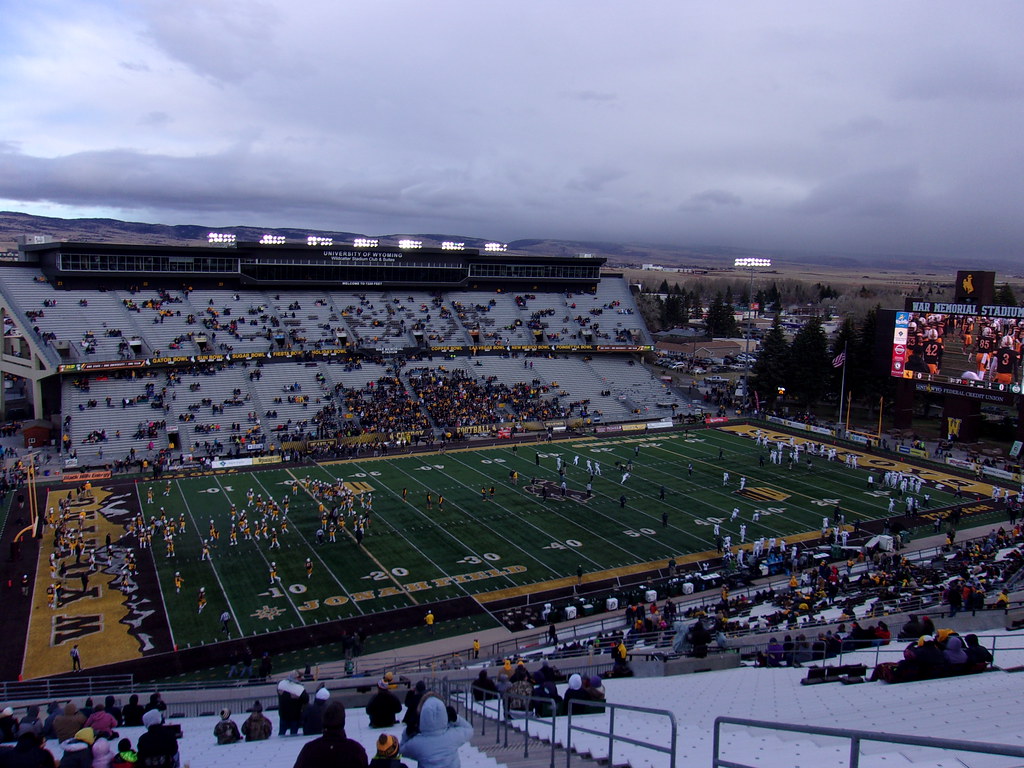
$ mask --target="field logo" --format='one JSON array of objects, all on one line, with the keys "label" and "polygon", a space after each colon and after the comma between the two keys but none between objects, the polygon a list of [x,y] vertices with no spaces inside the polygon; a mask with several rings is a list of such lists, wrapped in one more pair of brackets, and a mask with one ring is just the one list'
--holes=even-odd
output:
[{"label": "field logo", "polygon": [[761,486],[749,486],[743,489],[735,491],[735,493],[755,501],[762,502],[766,502],[770,501],[777,502],[781,502],[789,498],[790,494],[784,492],[773,488]]},{"label": "field logo", "polygon": [[368,483],[360,481],[346,481],[342,484],[345,488],[355,495],[372,492],[374,490],[373,486]]},{"label": "field logo", "polygon": [[56,615],[53,620],[51,639],[51,646],[59,646],[69,641],[79,641],[86,636],[98,633],[103,631],[103,614],[92,614],[88,615]]},{"label": "field logo", "polygon": [[962,420],[961,418],[947,417],[947,432],[949,437],[959,437]]}]

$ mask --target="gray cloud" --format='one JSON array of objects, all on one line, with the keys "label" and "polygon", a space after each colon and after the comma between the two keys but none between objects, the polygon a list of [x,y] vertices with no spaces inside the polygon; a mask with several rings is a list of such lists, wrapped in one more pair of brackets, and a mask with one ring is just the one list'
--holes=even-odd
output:
[{"label": "gray cloud", "polygon": [[177,222],[325,227],[370,233],[441,231],[501,239],[554,237],[893,253],[1015,254],[1024,235],[1018,207],[1024,196],[1024,154],[1019,150],[1024,54],[1018,39],[1024,12],[1013,0],[995,0],[982,12],[951,0],[910,0],[897,6],[878,0],[828,6],[807,0],[772,6],[752,0],[721,5],[654,0],[636,8],[570,0],[554,4],[423,2],[238,0],[143,0],[128,4],[33,4],[30,12],[5,20],[18,49],[0,50],[0,90],[7,100],[0,118],[0,206],[74,216],[78,210]]}]

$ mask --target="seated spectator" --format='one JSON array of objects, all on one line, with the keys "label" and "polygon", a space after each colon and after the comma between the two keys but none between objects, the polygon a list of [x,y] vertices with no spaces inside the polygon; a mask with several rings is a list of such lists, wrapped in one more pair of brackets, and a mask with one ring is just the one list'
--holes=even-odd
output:
[{"label": "seated spectator", "polygon": [[367,768],[368,760],[364,748],[357,742],[348,738],[345,732],[345,708],[340,702],[334,701],[328,704],[324,713],[323,724],[323,735],[307,743],[299,753],[294,764],[294,768],[319,768],[323,766],[343,766],[347,768]]},{"label": "seated spectator", "polygon": [[231,710],[226,708],[221,710],[219,722],[214,726],[214,734],[218,745],[234,744],[242,739],[237,725],[231,718]]},{"label": "seated spectator", "polygon": [[83,728],[86,718],[78,709],[74,702],[69,701],[65,706],[62,714],[55,717],[53,721],[53,725],[54,737],[59,741],[63,742],[72,739],[79,730]]},{"label": "seated spectator", "polygon": [[97,737],[92,746],[92,768],[110,768],[114,755],[112,752],[109,739],[101,737]]},{"label": "seated spectator", "polygon": [[126,727],[142,726],[142,717],[145,710],[139,703],[139,698],[137,694],[131,694],[127,705],[122,708],[122,723]]},{"label": "seated spectator", "polygon": [[38,734],[30,730],[19,735],[16,743],[7,755],[5,765],[21,767],[44,768],[56,768],[56,762],[53,755],[43,747],[44,739]]},{"label": "seated spectator", "polygon": [[535,697],[553,700],[553,704],[547,701],[537,701],[533,703],[536,714],[541,717],[547,717],[554,716],[561,708],[562,699],[554,682],[540,669],[533,674],[536,685],[531,694]]},{"label": "seated spectator", "polygon": [[922,625],[915,614],[908,614],[908,620],[901,629],[898,636],[899,639],[915,639],[920,637],[924,634],[926,634],[923,630]]},{"label": "seated spectator", "polygon": [[109,695],[105,697],[104,705],[105,710],[112,716],[113,716],[118,726],[122,726],[122,710],[114,696]]},{"label": "seated spectator", "polygon": [[5,707],[0,712],[0,742],[16,742],[19,723],[15,717],[13,708],[9,707]]},{"label": "seated spectator", "polygon": [[[589,714],[603,711],[603,707],[596,706],[596,701],[583,686],[583,678],[578,674],[574,674],[569,677],[568,686],[563,699],[563,711],[575,715]],[[572,701],[579,702],[574,706],[569,706]]]},{"label": "seated spectator", "polygon": [[132,748],[131,741],[126,738],[122,738],[118,743],[117,752],[114,756],[111,763],[111,768],[135,768],[138,757],[137,752]]},{"label": "seated spectator", "polygon": [[91,727],[97,737],[108,739],[118,738],[118,734],[114,730],[117,726],[117,721],[110,713],[106,712],[104,704],[97,704],[85,722],[85,727]]},{"label": "seated spectator", "polygon": [[880,621],[874,630],[875,640],[873,644],[877,646],[888,645],[891,639],[891,634],[886,622]]},{"label": "seated spectator", "polygon": [[979,666],[983,669],[994,660],[990,651],[986,648],[980,645],[977,635],[973,634],[969,634],[965,637],[966,645],[965,652],[967,656],[967,663],[973,665]]},{"label": "seated spectator", "polygon": [[51,702],[47,707],[47,715],[43,723],[43,736],[46,738],[55,738],[53,726],[54,721],[62,712],[61,706],[56,702]]},{"label": "seated spectator", "polygon": [[589,677],[589,681],[585,680],[585,689],[590,697],[596,702],[602,703],[606,701],[606,694],[602,678],[597,675]]},{"label": "seated spectator", "polygon": [[26,715],[19,721],[17,733],[19,737],[25,733],[34,733],[38,736],[42,736],[44,727],[43,721],[39,718],[39,707],[35,705],[29,705],[26,709]]},{"label": "seated spectator", "polygon": [[256,701],[251,714],[243,723],[241,727],[241,732],[247,742],[265,740],[271,736],[272,732],[272,723],[263,714],[263,708],[261,702]]},{"label": "seated spectator", "polygon": [[370,728],[386,728],[397,724],[397,714],[402,710],[402,705],[395,694],[390,691],[388,682],[383,678],[377,682],[377,691],[368,703],[365,709],[369,719]]},{"label": "seated spectator", "polygon": [[943,652],[943,656],[946,663],[950,665],[962,665],[966,664],[968,657],[963,648],[963,644],[961,639],[958,635],[953,635],[948,638]]},{"label": "seated spectator", "polygon": [[766,652],[766,656],[767,666],[772,667],[778,667],[782,665],[783,657],[783,647],[775,637],[770,637]]},{"label": "seated spectator", "polygon": [[418,762],[418,768],[457,768],[459,747],[473,737],[473,727],[462,717],[450,711],[434,693],[427,693],[421,701],[419,716],[419,733],[409,737],[408,733],[403,734],[400,744],[405,756]]},{"label": "seated spectator", "polygon": [[476,681],[473,683],[473,697],[474,701],[483,701],[496,698],[497,694],[497,688],[494,681],[488,676],[486,670],[481,670]]},{"label": "seated spectator", "polygon": [[173,730],[165,727],[163,714],[159,708],[154,707],[146,712],[143,717],[143,724],[147,730],[138,739],[138,764],[147,768],[176,768],[179,764],[179,757],[177,739]]},{"label": "seated spectator", "polygon": [[406,728],[407,733],[412,734],[418,732],[418,720],[419,704],[425,694],[426,690],[425,682],[421,680],[417,682],[413,688],[409,689],[405,697],[405,702],[406,712],[402,721]]},{"label": "seated spectator", "polygon": [[304,735],[321,735],[323,732],[323,717],[330,700],[330,692],[326,687],[322,687],[315,692],[314,700],[304,708],[302,726]]},{"label": "seated spectator", "polygon": [[61,744],[63,752],[60,762],[61,768],[91,768],[93,760],[92,755],[92,747],[95,740],[95,735],[91,728],[81,728],[72,737]]},{"label": "seated spectator", "polygon": [[409,768],[401,760],[399,739],[393,735],[389,734],[381,734],[378,739],[376,745],[376,755],[370,762],[370,768]]},{"label": "seated spectator", "polygon": [[155,709],[163,713],[165,712],[167,708],[166,704],[162,699],[160,692],[153,692],[150,696],[149,701],[145,708],[145,711],[149,711]]}]

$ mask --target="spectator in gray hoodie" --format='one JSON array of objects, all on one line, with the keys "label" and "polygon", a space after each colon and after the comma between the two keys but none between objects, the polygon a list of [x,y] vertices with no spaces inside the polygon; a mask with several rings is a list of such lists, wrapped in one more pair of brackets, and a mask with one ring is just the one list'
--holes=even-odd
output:
[{"label": "spectator in gray hoodie", "polygon": [[433,692],[427,692],[421,701],[419,707],[419,732],[410,738],[407,732],[402,734],[401,751],[406,758],[416,760],[419,768],[460,768],[459,747],[470,740],[473,734],[473,727],[463,718],[447,708],[440,698]]}]

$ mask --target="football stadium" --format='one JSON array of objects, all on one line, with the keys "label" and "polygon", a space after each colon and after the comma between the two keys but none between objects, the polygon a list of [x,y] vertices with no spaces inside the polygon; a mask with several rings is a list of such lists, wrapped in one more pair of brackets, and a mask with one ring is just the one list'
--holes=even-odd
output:
[{"label": "football stadium", "polygon": [[[883,736],[873,758],[952,748],[862,714],[844,719],[815,683],[869,684],[949,703],[957,688],[994,701],[1019,694],[990,663],[1012,668],[1024,648],[1014,637],[1021,558],[1020,473],[922,449],[888,450],[877,435],[773,415],[746,404],[737,381],[680,383],[653,365],[654,341],[625,278],[593,255],[544,258],[516,255],[501,246],[329,240],[237,242],[232,235],[212,235],[206,245],[156,246],[69,242],[24,243],[16,260],[0,263],[5,415],[24,444],[7,452],[5,540],[4,699],[22,707],[162,689],[185,730],[193,765],[215,764],[202,730],[221,707],[249,710],[258,696],[270,707],[288,686],[329,689],[359,717],[369,689],[408,688],[426,678],[485,733],[488,721],[617,763],[703,765],[729,752],[773,752],[781,737],[758,735],[762,721],[798,719],[795,741],[816,762],[844,760],[849,748],[825,743]],[[945,314],[894,311],[896,328],[913,332],[910,352],[899,341],[878,364],[899,379],[901,408],[923,387],[946,387],[947,410],[968,433],[982,400],[1019,400],[1019,332],[998,323],[977,323],[979,338],[1014,357],[986,380],[956,374],[975,365],[975,339],[967,338],[942,362],[937,354],[941,328],[969,336],[979,304]],[[939,675],[908,663],[896,636],[933,646],[945,628],[976,637],[988,656]],[[520,668],[537,686],[516,717],[505,691],[470,690],[472,680]],[[773,698],[805,697],[810,715],[740,706],[726,690],[761,690],[761,675]],[[556,717],[550,699],[576,699],[583,677],[601,708],[581,718]],[[1015,766],[1024,752],[982,727],[944,734],[988,746]],[[236,758],[289,762],[302,745],[296,743]],[[645,754],[643,729],[664,727],[665,754]],[[676,673],[713,670],[685,697]],[[595,733],[615,732],[621,744],[571,729],[591,717]],[[482,747],[466,764],[509,761]],[[737,719],[728,737],[710,719],[720,714]],[[910,622],[930,614],[931,632]]]}]

